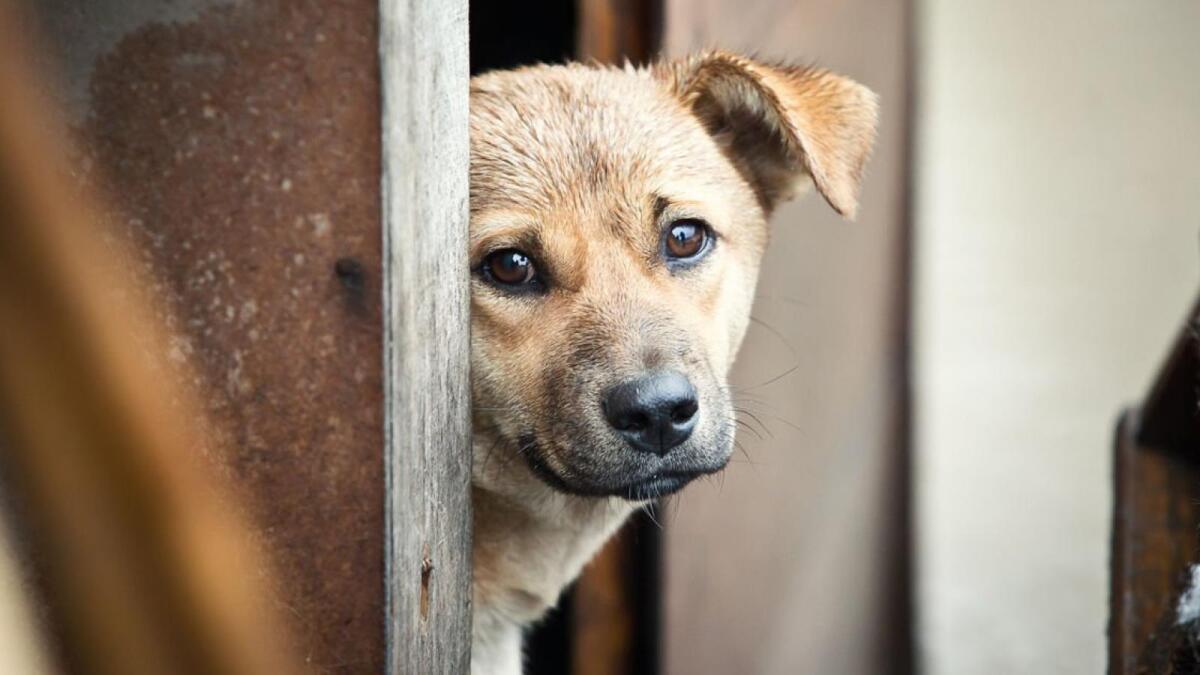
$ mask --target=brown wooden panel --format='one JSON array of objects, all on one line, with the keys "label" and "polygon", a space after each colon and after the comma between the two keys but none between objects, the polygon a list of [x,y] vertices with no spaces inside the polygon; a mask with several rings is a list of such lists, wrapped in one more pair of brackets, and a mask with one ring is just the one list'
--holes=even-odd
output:
[{"label": "brown wooden panel", "polygon": [[573,639],[571,672],[575,675],[618,675],[630,672],[636,621],[635,604],[631,596],[631,578],[636,571],[629,568],[634,553],[631,528],[626,527],[603,548],[581,577],[574,590],[572,608]]},{"label": "brown wooden panel", "polygon": [[1131,411],[1124,414],[1116,432],[1114,464],[1115,486],[1109,640],[1109,672],[1113,674],[1196,672],[1195,654],[1182,632],[1175,632],[1175,606],[1187,583],[1189,566],[1200,562],[1200,466],[1190,457],[1142,445],[1136,440],[1137,412]]},{"label": "brown wooden panel", "polygon": [[65,98],[71,105],[85,149],[77,164],[81,180],[108,192],[122,215],[113,224],[137,244],[136,269],[168,304],[162,320],[170,328],[170,359],[200,376],[192,383],[212,422],[214,442],[205,454],[244,491],[258,534],[282,574],[276,600],[294,622],[304,655],[320,672],[379,672],[383,666],[383,505],[380,274],[380,130],[376,0],[320,1],[250,0],[234,3],[194,0],[172,2],[48,0],[37,5],[66,72]]},{"label": "brown wooden panel", "polygon": [[907,592],[907,306],[910,53],[910,3],[743,0],[669,0],[665,7],[663,50],[669,56],[709,47],[737,50],[767,59],[819,65],[856,79],[880,94],[881,115],[878,142],[867,167],[858,222],[845,223],[815,194],[780,208],[774,217],[750,327],[731,379],[743,422],[737,438],[747,454],[738,453],[717,487],[695,484],[675,499],[665,520],[664,671],[668,673],[883,673],[909,670]]},{"label": "brown wooden panel", "polygon": [[599,553],[586,569],[573,590],[571,600],[571,672],[575,675],[652,675],[660,670],[661,574],[661,524],[643,513],[637,513]]},{"label": "brown wooden panel", "polygon": [[1200,429],[1197,412],[1200,407],[1200,347],[1195,333],[1200,309],[1199,302],[1188,315],[1140,411],[1127,411],[1121,418],[1116,431],[1114,454],[1114,504],[1110,591],[1109,670],[1112,675],[1138,673],[1200,673],[1200,657],[1195,647],[1195,623],[1179,626],[1175,608],[1191,579],[1190,566],[1200,563]]},{"label": "brown wooden panel", "polygon": [[580,59],[608,63],[618,63],[628,60],[634,62],[645,62],[657,54],[660,42],[662,6],[662,0],[577,0],[578,14],[578,35],[577,52]]}]

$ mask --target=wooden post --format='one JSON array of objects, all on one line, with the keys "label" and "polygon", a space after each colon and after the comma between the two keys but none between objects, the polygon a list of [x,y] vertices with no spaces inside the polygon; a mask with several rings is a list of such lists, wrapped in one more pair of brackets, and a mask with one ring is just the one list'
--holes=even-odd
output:
[{"label": "wooden post", "polygon": [[[165,377],[169,338],[158,302],[130,269],[131,255],[97,215],[107,211],[90,191],[73,184],[62,125],[41,93],[47,79],[28,65],[34,53],[26,16],[0,0],[0,381],[0,459],[5,521],[12,517],[26,563],[36,570],[31,587],[42,599],[36,628],[46,627],[54,670],[93,675],[207,675],[267,675],[312,672],[297,650],[288,650],[278,605],[271,603],[273,580],[229,487],[197,453],[212,444],[203,406],[176,379]],[[0,637],[0,672],[17,674],[12,654],[34,645],[13,645],[10,633]]]},{"label": "wooden post", "polygon": [[1122,413],[1117,427],[1114,451],[1114,504],[1111,549],[1109,637],[1109,674],[1116,675],[1131,673],[1195,672],[1199,659],[1195,647],[1195,621],[1180,622],[1177,611],[1180,597],[1193,585],[1193,566],[1200,564],[1200,536],[1196,533],[1200,518],[1200,464],[1196,452],[1200,435],[1198,384],[1200,380],[1200,347],[1195,330],[1200,323],[1200,299],[1188,315],[1145,400],[1138,409]]},{"label": "wooden post", "polygon": [[469,670],[471,625],[471,566],[469,346],[467,236],[468,212],[468,10],[466,0],[420,3],[380,1],[380,39],[382,104],[382,180],[384,263],[385,461],[387,480],[387,539],[385,576],[387,592],[387,662],[389,674],[464,673]]}]

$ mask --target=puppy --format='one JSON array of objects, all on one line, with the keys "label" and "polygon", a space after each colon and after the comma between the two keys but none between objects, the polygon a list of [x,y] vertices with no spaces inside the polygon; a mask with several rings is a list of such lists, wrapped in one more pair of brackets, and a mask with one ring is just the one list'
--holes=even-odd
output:
[{"label": "puppy", "polygon": [[639,504],[673,493],[695,478],[722,470],[732,452],[735,423],[726,377],[746,329],[772,209],[812,184],[838,213],[853,218],[863,168],[875,136],[877,97],[861,85],[823,70],[772,65],[719,51],[645,67],[541,66],[481,75],[471,82],[470,236],[474,421],[474,612],[473,673],[520,674],[522,629],[545,613],[595,552]]}]

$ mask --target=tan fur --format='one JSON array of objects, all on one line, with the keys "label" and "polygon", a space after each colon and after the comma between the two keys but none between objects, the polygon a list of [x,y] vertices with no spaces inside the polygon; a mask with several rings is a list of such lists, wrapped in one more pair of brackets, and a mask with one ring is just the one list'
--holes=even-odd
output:
[{"label": "tan fur", "polygon": [[[650,459],[634,458],[603,422],[598,401],[605,388],[647,370],[670,369],[685,373],[698,391],[701,412],[696,430],[675,460],[704,473],[723,468],[733,445],[733,417],[725,379],[747,326],[760,259],[767,241],[766,217],[779,201],[794,196],[798,184],[810,179],[835,209],[852,217],[863,167],[874,136],[876,103],[868,89],[825,71],[774,66],[717,52],[643,69],[573,65],[536,67],[477,76],[471,88],[471,261],[477,268],[491,250],[518,248],[530,254],[552,281],[544,295],[515,295],[498,289],[476,274],[472,288],[474,416],[475,600],[474,673],[518,673],[522,627],[538,619],[637,504],[617,496],[587,496],[614,488],[623,476],[657,471]],[[670,272],[660,258],[661,233],[679,218],[702,218],[718,233],[717,245],[704,263],[683,272]]]}]

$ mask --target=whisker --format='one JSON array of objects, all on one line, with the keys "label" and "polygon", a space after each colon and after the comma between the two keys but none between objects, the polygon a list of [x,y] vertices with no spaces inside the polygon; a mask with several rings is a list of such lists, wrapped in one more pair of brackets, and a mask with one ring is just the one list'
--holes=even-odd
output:
[{"label": "whisker", "polygon": [[734,387],[733,390],[744,392],[752,391],[772,384],[792,374],[800,368],[800,364],[798,363],[778,375],[764,382],[747,387]]},{"label": "whisker", "polygon": [[[740,443],[735,440],[734,443],[736,449],[740,451],[745,458],[745,461],[740,461],[737,463],[745,463],[752,467],[752,470],[757,471],[758,462],[754,461],[744,447]],[[735,461],[731,459],[730,461]]]},{"label": "whisker", "polygon": [[735,410],[741,414],[749,417],[761,426],[760,427],[772,438],[775,437],[765,423],[753,413],[745,409],[739,409],[741,408]]},{"label": "whisker", "polygon": [[654,525],[661,531],[664,529],[662,525],[655,517],[652,506],[653,502],[649,504],[643,504],[641,508],[642,510]]},{"label": "whisker", "polygon": [[758,440],[764,440],[764,439],[761,433],[747,422],[743,420],[735,418],[734,420],[735,424],[739,425],[755,435]]},{"label": "whisker", "polygon": [[761,326],[783,344],[791,354],[793,360],[798,359],[798,352],[784,334],[773,326],[753,315],[750,315],[750,321]]},{"label": "whisker", "polygon": [[755,296],[755,300],[765,300],[769,302],[777,302],[789,304],[798,307],[807,308],[811,306],[811,303],[794,298],[783,296],[776,296],[757,294]]},{"label": "whisker", "polygon": [[795,423],[774,413],[764,411],[764,414],[786,425],[794,430],[803,434],[807,433],[804,429]]},{"label": "whisker", "polygon": [[[778,408],[765,401],[760,400],[756,401],[752,400],[742,400],[737,402],[746,404],[759,405],[767,409],[762,412],[773,418],[802,433],[805,433],[804,429],[799,426],[795,423],[777,414]],[[740,411],[746,412],[739,408],[734,408]]]}]

